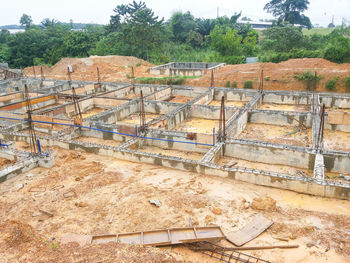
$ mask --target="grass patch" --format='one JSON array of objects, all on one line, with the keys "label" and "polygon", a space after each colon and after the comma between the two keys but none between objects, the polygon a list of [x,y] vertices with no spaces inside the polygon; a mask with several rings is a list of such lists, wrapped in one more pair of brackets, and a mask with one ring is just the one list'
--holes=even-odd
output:
[{"label": "grass patch", "polygon": [[313,34],[328,35],[336,28],[313,28],[309,30],[305,28],[302,31],[305,36],[309,36]]}]

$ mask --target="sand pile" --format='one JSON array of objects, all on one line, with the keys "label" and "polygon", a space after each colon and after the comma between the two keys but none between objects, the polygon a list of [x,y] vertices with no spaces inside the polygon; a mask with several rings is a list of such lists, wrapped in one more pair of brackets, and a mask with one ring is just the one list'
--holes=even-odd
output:
[{"label": "sand pile", "polygon": [[[67,79],[67,69],[70,64],[73,70],[71,76],[73,80],[97,81],[97,66],[99,69],[102,82],[103,81],[127,81],[131,74],[131,67],[134,66],[135,70],[135,75],[138,77],[145,77],[152,76],[148,73],[148,69],[154,66],[146,61],[134,57],[124,56],[91,56],[88,58],[64,58],[62,59],[52,67],[43,66],[44,78]],[[34,72],[33,67],[24,68],[24,75],[34,77]],[[36,77],[40,77],[41,70],[41,66],[35,66]]]}]

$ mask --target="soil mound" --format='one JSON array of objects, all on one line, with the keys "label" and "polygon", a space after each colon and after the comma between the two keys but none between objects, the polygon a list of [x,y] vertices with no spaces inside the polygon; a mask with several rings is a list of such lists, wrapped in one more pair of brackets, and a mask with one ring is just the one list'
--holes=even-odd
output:
[{"label": "soil mound", "polygon": [[[43,72],[45,78],[63,79],[67,79],[67,71],[69,64],[72,68],[73,72],[70,77],[74,80],[97,81],[97,68],[99,68],[101,81],[126,81],[131,75],[131,67],[135,67],[135,76],[140,77],[145,77],[149,76],[148,69],[154,66],[148,62],[138,58],[129,56],[91,56],[87,58],[63,58],[52,67],[42,66]],[[33,67],[24,68],[24,76],[34,76],[34,69],[37,77],[39,78],[41,73],[41,66],[37,66]]]}]

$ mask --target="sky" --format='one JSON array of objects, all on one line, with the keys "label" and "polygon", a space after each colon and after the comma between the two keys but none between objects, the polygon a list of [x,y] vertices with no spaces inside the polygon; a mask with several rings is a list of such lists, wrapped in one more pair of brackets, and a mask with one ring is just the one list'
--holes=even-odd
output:
[{"label": "sky", "polygon": [[[22,14],[25,13],[31,16],[35,24],[39,24],[44,18],[56,19],[62,22],[69,22],[71,18],[74,22],[89,23],[107,24],[112,14],[115,7],[120,4],[127,4],[133,1],[129,0],[10,0],[6,5],[2,5],[0,9],[0,25],[18,24]],[[217,10],[219,7],[219,16],[225,15],[230,16],[236,12],[242,11],[242,15],[251,18],[255,21],[266,18],[273,18],[267,13],[262,9],[269,0],[172,0],[144,0],[149,8],[150,8],[160,17],[167,19],[176,11],[190,11],[195,17],[214,18],[217,16]],[[305,14],[310,17],[313,25],[327,26],[332,20],[333,15],[336,25],[341,24],[343,19],[350,22],[350,0],[310,0],[309,10]]]}]

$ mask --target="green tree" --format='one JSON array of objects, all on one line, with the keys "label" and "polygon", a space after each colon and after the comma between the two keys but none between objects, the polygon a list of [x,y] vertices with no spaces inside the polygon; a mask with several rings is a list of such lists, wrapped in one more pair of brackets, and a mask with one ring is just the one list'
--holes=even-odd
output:
[{"label": "green tree", "polygon": [[21,25],[26,27],[26,29],[30,28],[32,25],[32,21],[33,23],[31,16],[27,15],[28,14],[23,14],[20,19],[20,23]]},{"label": "green tree", "polygon": [[170,27],[172,31],[174,38],[175,41],[181,43],[185,43],[188,37],[188,35],[191,31],[195,31],[197,27],[197,25],[194,19],[194,18],[190,12],[183,13],[181,12],[175,12],[170,19]]},{"label": "green tree", "polygon": [[212,30],[210,34],[211,44],[212,48],[217,51],[223,56],[238,56],[242,55],[243,51],[241,43],[242,42],[242,38],[239,34],[238,36],[238,31],[233,29],[229,27],[224,28],[220,26],[216,25],[214,29]]},{"label": "green tree", "polygon": [[201,19],[196,19],[197,27],[197,32],[199,32],[203,37],[208,36],[213,29],[214,29],[216,22],[216,20],[214,19],[207,19],[199,18]]},{"label": "green tree", "polygon": [[342,36],[337,36],[331,40],[330,44],[326,47],[324,58],[333,62],[340,63],[346,63],[350,62],[350,39],[346,37]]},{"label": "green tree", "polygon": [[92,37],[92,36],[85,32],[79,31],[75,31],[65,35],[65,37],[63,41],[62,50],[62,54],[64,54],[64,56],[73,57],[85,57],[89,55],[89,53],[90,49],[94,47],[97,40]]},{"label": "green tree", "polygon": [[263,31],[263,35],[264,37],[262,41],[262,46],[263,50],[267,51],[267,50],[271,51],[280,52],[288,52],[292,50],[292,49],[296,49],[305,47],[307,43],[307,39],[299,29],[295,27],[286,25],[288,26],[278,27],[280,26],[270,28]]},{"label": "green tree", "polygon": [[279,23],[287,22],[293,25],[298,24],[306,26],[310,29],[312,26],[310,19],[302,13],[308,9],[309,1],[307,0],[271,0],[265,5],[264,10],[273,14],[277,18]]},{"label": "green tree", "polygon": [[112,17],[110,27],[109,25],[109,30],[113,29],[115,32],[119,32],[121,33],[114,36],[118,37],[119,44],[123,43],[128,50],[128,54],[139,57],[147,60],[152,49],[160,46],[166,36],[163,24],[164,20],[157,17],[152,10],[148,8],[144,2],[140,2],[138,3],[134,1],[132,4],[126,5],[120,5],[115,8],[114,11],[116,15]]},{"label": "green tree", "polygon": [[10,35],[9,31],[6,29],[1,29],[0,34],[0,44],[5,44],[9,35]]}]

